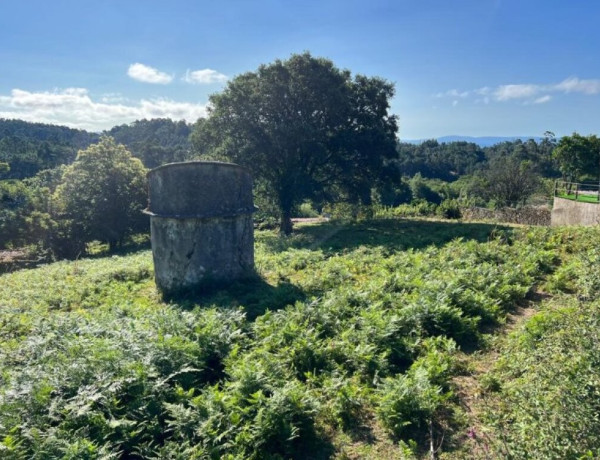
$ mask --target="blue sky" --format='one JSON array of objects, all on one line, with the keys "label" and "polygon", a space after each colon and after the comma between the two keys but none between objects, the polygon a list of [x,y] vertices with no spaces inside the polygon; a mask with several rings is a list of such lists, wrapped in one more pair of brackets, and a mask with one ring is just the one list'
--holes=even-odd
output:
[{"label": "blue sky", "polygon": [[429,138],[452,134],[482,136],[542,135],[548,129],[559,135],[598,133],[600,117],[600,2],[577,0],[385,0],[353,1],[230,0],[212,1],[96,0],[0,1],[0,117],[60,124],[97,131],[141,118],[165,117],[193,120],[205,113],[208,95],[223,89],[228,79],[278,58],[305,51],[331,59],[337,66],[358,73],[386,78],[397,85],[391,111],[400,117],[400,139]]}]

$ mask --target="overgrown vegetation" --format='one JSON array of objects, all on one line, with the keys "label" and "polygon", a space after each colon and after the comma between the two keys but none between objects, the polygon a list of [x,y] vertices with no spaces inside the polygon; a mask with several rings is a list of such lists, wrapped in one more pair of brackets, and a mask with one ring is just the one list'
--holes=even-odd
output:
[{"label": "overgrown vegetation", "polygon": [[[395,119],[387,114],[387,100],[393,92],[392,85],[379,79],[356,76],[351,82],[353,98],[347,102],[353,107],[357,104],[363,109],[346,111],[346,115],[371,128],[360,131],[360,136],[346,136],[343,129],[339,132],[344,141],[315,130],[314,137],[293,135],[284,141],[290,148],[290,157],[295,159],[296,143],[314,154],[314,162],[306,160],[298,169],[293,161],[286,166],[290,178],[278,182],[280,187],[294,189],[294,199],[286,204],[286,217],[326,215],[341,218],[367,218],[384,213],[397,216],[433,216],[453,219],[461,217],[461,209],[475,206],[493,208],[531,204],[547,205],[552,193],[552,181],[562,173],[568,175],[567,167],[570,161],[589,166],[595,157],[593,136],[584,137],[575,134],[560,141],[561,149],[554,152],[557,143],[551,132],[539,143],[534,140],[507,142],[484,148],[465,142],[440,143],[430,140],[417,145],[398,142],[394,145],[393,135]],[[69,231],[58,216],[61,203],[55,200],[55,189],[61,184],[66,167],[74,161],[78,152],[99,141],[100,136],[76,130],[15,120],[0,120],[0,250],[18,249],[30,254],[29,260],[50,260],[67,256],[74,257],[82,253],[81,245],[65,251],[63,244],[57,251],[53,244],[69,238]],[[150,168],[169,162],[184,161],[200,154],[207,158],[226,158],[225,152],[213,150],[218,140],[205,138],[212,131],[205,120],[200,120],[193,130],[191,125],[166,119],[154,119],[118,126],[106,132]],[[281,220],[280,199],[261,174],[255,175],[255,201],[260,209],[257,219],[263,227],[271,227]],[[327,168],[320,166],[319,152],[313,146],[319,144],[325,152],[331,148],[346,152]],[[273,82],[285,89],[288,81],[280,75]],[[329,63],[302,54],[295,59]],[[86,193],[81,193],[90,209],[96,204]],[[373,127],[381,124],[378,120],[385,120],[386,134]],[[298,97],[298,105],[318,103]],[[350,73],[333,68],[341,77],[350,78]],[[588,179],[594,178],[593,169],[586,168]],[[302,108],[299,113],[321,113]],[[301,120],[298,131],[306,128],[306,122]],[[374,144],[383,148],[373,155]],[[298,173],[304,167],[308,168],[308,175]],[[274,163],[267,161],[264,170],[268,170]],[[247,159],[235,157],[235,161],[247,163]],[[343,114],[336,105],[335,116]],[[287,217],[285,231],[291,230]],[[128,207],[139,207],[137,203],[129,203]],[[339,90],[347,95],[349,88]],[[280,136],[279,130],[270,134]]]},{"label": "overgrown vegetation", "polygon": [[[168,304],[161,303],[153,285],[151,255],[146,251],[131,256],[81,260],[3,275],[0,279],[0,448],[3,458],[346,458],[360,457],[383,458],[455,452],[467,429],[453,378],[466,372],[461,355],[486,346],[489,334],[501,328],[508,312],[529,296],[536,285],[544,284],[548,290],[577,293],[564,311],[533,321],[524,334],[516,335],[490,385],[505,402],[490,413],[497,436],[515,458],[583,455],[594,446],[597,427],[594,307],[600,284],[597,274],[585,271],[599,256],[589,243],[598,237],[597,229],[580,234],[572,230],[516,230],[485,225],[387,219],[347,225],[331,224],[304,227],[292,237],[283,238],[269,231],[257,233],[257,279]],[[537,440],[530,433],[545,433],[556,442]],[[575,361],[563,357],[566,345]],[[553,425],[545,419],[554,410]],[[578,402],[577,410],[566,409]]]},{"label": "overgrown vegetation", "polygon": [[[100,135],[70,128],[21,121],[0,119],[0,249],[20,249],[29,254],[29,259],[48,260],[65,257],[73,258],[83,253],[87,242],[94,238],[112,242],[113,246],[121,244],[123,237],[132,232],[148,232],[148,223],[139,212],[146,205],[145,188],[132,172],[132,158],[127,162],[112,159],[114,165],[101,167],[98,161],[88,161],[88,176],[82,173],[81,163],[73,165],[79,153],[97,149],[94,145],[102,141]],[[145,167],[150,168],[169,162],[182,161],[190,158],[190,125],[168,119],[138,120],[131,124],[114,127],[108,133],[116,139],[116,145],[110,146],[113,151],[127,147],[129,154],[143,162]],[[128,182],[118,181],[115,177],[125,178]],[[115,216],[114,208],[123,210]],[[63,192],[55,193],[61,184]],[[101,219],[95,218],[99,213],[104,213]],[[132,191],[141,189],[141,195]],[[142,171],[141,164],[136,169]],[[73,174],[74,169],[81,172]],[[68,206],[77,202],[76,206]]]}]

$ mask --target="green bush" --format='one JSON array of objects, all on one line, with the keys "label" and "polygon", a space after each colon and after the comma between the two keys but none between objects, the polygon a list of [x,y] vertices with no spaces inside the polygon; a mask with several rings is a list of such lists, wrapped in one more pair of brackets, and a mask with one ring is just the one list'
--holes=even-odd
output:
[{"label": "green bush", "polygon": [[314,218],[319,217],[319,213],[313,208],[311,203],[309,202],[305,202],[300,205],[298,209],[297,216],[303,218]]},{"label": "green bush", "polygon": [[446,199],[440,203],[436,210],[436,214],[441,217],[449,219],[458,219],[462,217],[460,207],[458,201],[454,199]]},{"label": "green bush", "polygon": [[373,210],[371,206],[345,202],[339,202],[328,204],[323,208],[323,213],[328,215],[333,219],[344,220],[348,219],[357,220],[364,220],[373,217]]}]

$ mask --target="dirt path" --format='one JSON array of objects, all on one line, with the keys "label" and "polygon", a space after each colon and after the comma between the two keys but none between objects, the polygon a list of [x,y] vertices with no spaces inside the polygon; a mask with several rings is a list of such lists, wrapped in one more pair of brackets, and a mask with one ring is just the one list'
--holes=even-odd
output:
[{"label": "dirt path", "polygon": [[499,357],[504,339],[512,332],[522,325],[538,311],[536,308],[547,295],[543,293],[535,293],[533,298],[507,315],[506,323],[502,330],[495,333],[494,343],[487,349],[468,355],[464,354],[464,363],[469,374],[454,377],[455,392],[466,415],[467,430],[456,440],[463,446],[461,450],[462,454],[469,452],[467,457],[455,457],[459,458],[480,459],[493,459],[489,451],[489,446],[494,443],[493,435],[486,426],[483,416],[485,411],[493,406],[494,402],[490,397],[486,395],[486,391],[482,384],[485,380],[486,375],[492,370]]}]

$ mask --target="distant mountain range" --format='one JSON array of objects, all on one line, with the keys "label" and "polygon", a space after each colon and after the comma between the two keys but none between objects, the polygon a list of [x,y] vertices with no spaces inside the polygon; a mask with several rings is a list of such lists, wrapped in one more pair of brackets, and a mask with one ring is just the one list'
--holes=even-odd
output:
[{"label": "distant mountain range", "polygon": [[[504,142],[512,142],[519,139],[524,142],[530,139],[534,139],[536,142],[540,142],[544,138],[537,136],[523,136],[501,137],[486,136],[484,137],[476,137],[453,135],[434,138],[440,143],[460,142],[463,141],[477,144],[482,147],[492,146],[493,145]],[[401,142],[415,144],[419,144],[429,139],[419,139],[415,140],[401,139]]]}]

